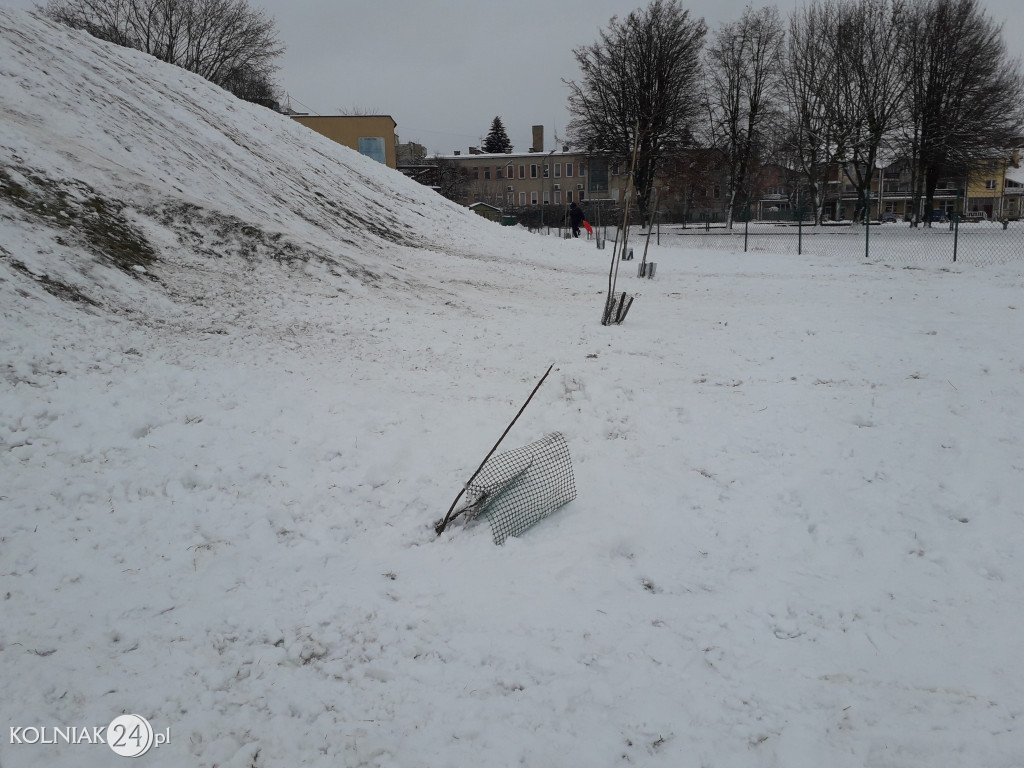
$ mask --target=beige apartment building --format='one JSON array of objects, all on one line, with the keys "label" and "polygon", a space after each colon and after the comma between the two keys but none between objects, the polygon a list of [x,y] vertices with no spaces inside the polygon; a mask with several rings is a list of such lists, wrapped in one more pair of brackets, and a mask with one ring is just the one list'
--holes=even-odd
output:
[{"label": "beige apartment building", "polygon": [[610,176],[608,165],[603,158],[588,157],[585,153],[570,151],[567,146],[545,149],[543,126],[532,126],[533,145],[527,152],[485,153],[472,146],[465,155],[459,152],[437,158],[441,162],[453,164],[463,171],[465,182],[460,202],[465,205],[484,203],[503,209],[524,209],[536,206],[567,206],[573,202],[582,203],[592,200],[620,199],[619,177]]}]

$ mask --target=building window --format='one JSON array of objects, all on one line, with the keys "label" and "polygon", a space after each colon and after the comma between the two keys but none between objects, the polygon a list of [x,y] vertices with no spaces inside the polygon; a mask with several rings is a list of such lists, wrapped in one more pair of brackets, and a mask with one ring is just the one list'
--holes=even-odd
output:
[{"label": "building window", "polygon": [[538,203],[538,194],[535,190],[530,193],[531,197],[531,205],[537,205]]},{"label": "building window", "polygon": [[549,193],[546,189],[543,194],[543,204],[547,206],[550,202]]},{"label": "building window", "polygon": [[519,166],[519,178],[521,179],[525,179],[525,165],[521,164]]},{"label": "building window", "polygon": [[479,168],[474,166],[473,168],[472,166],[472,178],[475,179],[479,179]]},{"label": "building window", "polygon": [[584,191],[580,190],[578,195],[579,201],[579,202],[583,203],[585,196]]},{"label": "building window", "polygon": [[490,166],[486,166],[485,168],[484,166],[484,179],[487,180],[491,179],[491,168]]},{"label": "building window", "polygon": [[519,195],[519,205],[523,208],[526,204],[526,193],[524,192],[520,192]]},{"label": "building window", "polygon": [[997,181],[993,179],[991,180],[986,180],[986,190],[993,190],[997,189]]},{"label": "building window", "polygon": [[720,199],[721,197],[721,188],[717,185],[716,184],[713,188],[713,195],[714,199]]},{"label": "building window", "polygon": [[503,168],[499,166],[500,167],[496,167],[496,179],[502,179],[503,177]]},{"label": "building window", "polygon": [[386,157],[384,137],[358,137],[358,152],[383,164],[386,164]]},{"label": "building window", "polygon": [[530,178],[535,179],[538,177],[538,166],[535,164],[530,164]]},{"label": "building window", "polygon": [[549,166],[548,164],[544,164],[542,174],[543,174],[543,178],[549,178],[550,171]]},{"label": "building window", "polygon": [[568,203],[572,203],[573,201],[573,191],[569,189],[566,193],[566,202]]},{"label": "building window", "polygon": [[[607,163],[603,158],[591,160],[592,166],[590,169],[590,177],[587,185],[590,191],[601,193],[608,193],[610,188],[609,185],[609,167]],[[581,164],[580,171],[580,176],[583,176],[583,167]]]},{"label": "building window", "polygon": [[580,163],[579,166],[579,171],[578,175],[581,177],[585,176],[586,172],[586,167],[584,163]]},{"label": "building window", "polygon": [[561,178],[561,170],[562,166],[560,162],[554,165],[554,178]]},{"label": "building window", "polygon": [[565,177],[573,177],[573,163],[568,161],[565,165],[566,170]]},{"label": "building window", "polygon": [[561,192],[560,190],[556,190],[555,192],[554,190],[554,202],[557,206],[561,204]]}]

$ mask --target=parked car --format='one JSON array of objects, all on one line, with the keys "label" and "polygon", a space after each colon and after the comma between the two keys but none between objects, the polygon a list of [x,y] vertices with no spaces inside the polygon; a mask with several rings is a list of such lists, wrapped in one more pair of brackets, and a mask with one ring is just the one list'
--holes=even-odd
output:
[{"label": "parked car", "polygon": [[895,214],[888,212],[884,212],[881,217],[881,223],[896,223],[898,220]]}]

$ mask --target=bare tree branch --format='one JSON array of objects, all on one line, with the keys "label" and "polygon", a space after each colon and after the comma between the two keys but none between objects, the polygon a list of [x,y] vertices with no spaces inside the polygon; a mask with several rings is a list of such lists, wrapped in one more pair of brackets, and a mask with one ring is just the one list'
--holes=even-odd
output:
[{"label": "bare tree branch", "polygon": [[277,69],[275,62],[285,51],[277,36],[275,21],[262,11],[251,7],[246,0],[49,0],[40,10],[58,22],[86,31],[98,38],[148,53],[163,61],[182,67],[199,75],[243,98],[262,103],[270,101],[276,88],[271,80]]}]

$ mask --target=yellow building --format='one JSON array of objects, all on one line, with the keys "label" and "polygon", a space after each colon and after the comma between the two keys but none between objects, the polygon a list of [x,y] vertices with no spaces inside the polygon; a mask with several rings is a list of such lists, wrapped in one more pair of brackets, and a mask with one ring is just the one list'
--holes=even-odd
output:
[{"label": "yellow building", "polygon": [[1020,167],[1020,150],[1015,149],[1008,152],[1003,156],[977,164],[968,177],[964,214],[965,219],[977,219],[1000,220],[1005,218],[1018,219],[1021,214],[1021,193],[1024,176]]},{"label": "yellow building", "polygon": [[393,169],[397,167],[396,147],[397,139],[395,132],[397,124],[389,115],[331,116],[292,115],[293,119],[337,143],[347,146],[362,154],[375,159]]}]

